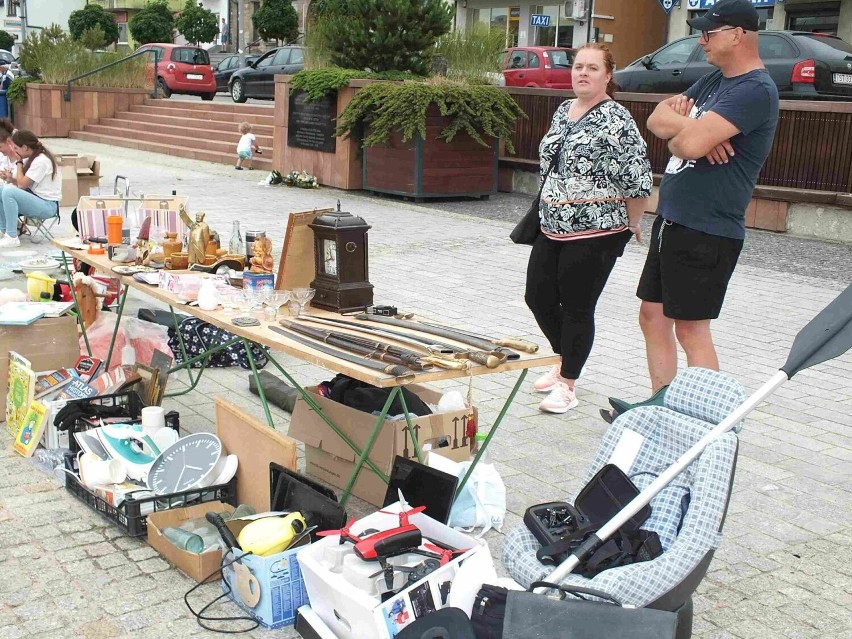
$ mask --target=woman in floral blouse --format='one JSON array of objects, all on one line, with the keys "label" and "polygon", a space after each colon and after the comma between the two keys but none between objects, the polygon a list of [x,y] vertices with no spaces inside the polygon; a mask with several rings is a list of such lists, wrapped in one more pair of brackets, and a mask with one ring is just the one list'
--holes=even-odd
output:
[{"label": "woman in floral blouse", "polygon": [[[556,111],[550,129],[540,143],[541,172],[544,183],[540,205],[541,233],[533,247],[528,266],[525,299],[543,333],[562,361],[534,383],[535,391],[549,393],[539,406],[543,412],[564,413],[578,404],[575,394],[575,383],[590,353],[593,344],[595,307],[611,271],[632,235],[640,240],[639,224],[653,184],[645,143],[627,109],[611,99],[615,86],[612,80],[613,56],[605,45],[588,44],[578,50],[572,69],[573,89],[577,97],[564,102]],[[558,152],[558,159],[548,175],[551,163]]]}]

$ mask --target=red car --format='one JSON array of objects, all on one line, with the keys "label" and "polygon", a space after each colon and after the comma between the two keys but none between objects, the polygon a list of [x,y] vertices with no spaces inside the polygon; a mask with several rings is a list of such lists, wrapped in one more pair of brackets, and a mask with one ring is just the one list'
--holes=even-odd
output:
[{"label": "red car", "polygon": [[572,89],[571,69],[574,61],[575,50],[567,48],[545,47],[515,47],[504,51],[503,68],[503,74],[506,86],[537,87],[541,88]]},{"label": "red car", "polygon": [[[184,94],[201,96],[203,100],[213,100],[216,94],[216,83],[208,54],[205,50],[194,46],[165,43],[150,43],[140,47],[137,51],[153,49],[157,57],[157,82],[159,89],[167,99],[172,94]],[[153,76],[154,64],[152,59],[149,65],[149,73]]]}]

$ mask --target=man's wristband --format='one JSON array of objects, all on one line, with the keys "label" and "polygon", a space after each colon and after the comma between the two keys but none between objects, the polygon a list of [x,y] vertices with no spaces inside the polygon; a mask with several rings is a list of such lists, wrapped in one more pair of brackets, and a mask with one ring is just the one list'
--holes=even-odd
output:
[{"label": "man's wristband", "polygon": [[18,161],[16,161],[16,165],[18,165],[23,166],[24,162],[20,160]]}]

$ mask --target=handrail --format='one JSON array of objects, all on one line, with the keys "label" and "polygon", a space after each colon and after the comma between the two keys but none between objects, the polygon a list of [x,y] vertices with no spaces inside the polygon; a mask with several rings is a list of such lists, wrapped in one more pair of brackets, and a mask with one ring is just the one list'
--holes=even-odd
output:
[{"label": "handrail", "polygon": [[151,48],[135,52],[130,55],[97,68],[68,80],[66,90],[64,96],[64,101],[71,102],[71,87],[72,83],[100,72],[106,69],[117,65],[136,57],[146,55],[150,53],[154,54],[154,75],[153,88],[151,97],[156,99],[158,96],[158,84],[157,80],[158,74],[158,59],[155,49]]}]

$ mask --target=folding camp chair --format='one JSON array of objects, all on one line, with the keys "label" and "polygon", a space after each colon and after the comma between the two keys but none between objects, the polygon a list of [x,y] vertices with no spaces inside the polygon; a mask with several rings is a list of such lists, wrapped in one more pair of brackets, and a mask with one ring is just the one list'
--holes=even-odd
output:
[{"label": "folding camp chair", "polygon": [[[652,515],[641,527],[658,533],[665,552],[655,559],[605,570],[591,579],[572,573],[562,583],[582,585],[604,591],[628,605],[678,612],[678,639],[689,639],[692,627],[692,594],[706,573],[715,551],[719,544],[734,477],[738,443],[736,432],[730,431],[714,441],[672,482],[651,500]],[[587,482],[611,457],[627,431],[630,438],[641,437],[638,452],[627,473],[641,490],[743,402],[745,393],[741,385],[729,376],[702,368],[689,368],[679,374],[667,391],[664,407],[652,406],[636,408],[619,416],[608,429],[586,477]],[[540,545],[527,528],[523,526],[508,533],[503,550],[503,563],[509,575],[525,587],[548,576],[554,568],[538,561],[536,553]]]},{"label": "folding camp chair", "polygon": [[57,202],[56,215],[48,218],[43,218],[29,217],[23,214],[19,214],[18,219],[18,236],[29,235],[31,243],[39,243],[45,240],[53,240],[52,227],[60,223],[60,210]]}]

